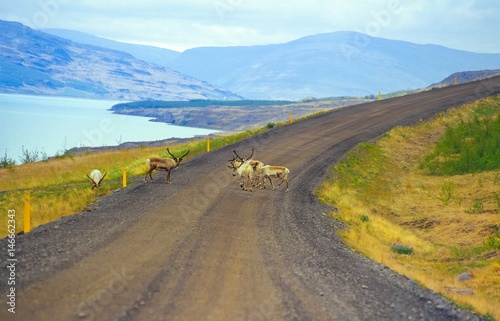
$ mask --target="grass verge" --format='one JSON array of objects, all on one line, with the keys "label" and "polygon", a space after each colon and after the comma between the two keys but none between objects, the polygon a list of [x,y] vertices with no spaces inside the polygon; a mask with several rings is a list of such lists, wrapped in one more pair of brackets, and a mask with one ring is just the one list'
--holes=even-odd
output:
[{"label": "grass verge", "polygon": [[[88,208],[97,198],[108,194],[122,186],[122,169],[126,168],[128,178],[145,175],[148,167],[145,160],[151,157],[170,157],[166,150],[166,146],[161,147],[144,147],[124,150],[100,152],[78,155],[68,155],[64,157],[59,157],[46,161],[8,167],[0,169],[0,207],[5,212],[0,215],[0,239],[7,235],[8,210],[16,210],[16,233],[22,232],[24,224],[23,214],[24,208],[23,195],[28,192],[31,197],[31,228],[53,221],[61,217],[82,211]],[[211,139],[211,150],[225,146],[262,132],[269,128],[265,127],[225,136],[219,136]],[[187,150],[191,150],[186,159],[206,151],[206,141],[204,138],[168,147],[176,155],[183,155]],[[86,176],[92,169],[98,169],[108,173],[100,189],[91,190]]]},{"label": "grass verge", "polygon": [[[417,126],[394,128],[375,143],[362,143],[334,167],[332,175],[316,192],[320,199],[339,208],[331,215],[347,224],[348,228],[341,233],[348,246],[368,257],[412,278],[421,284],[448,297],[464,307],[474,310],[492,319],[500,320],[500,159],[493,156],[500,147],[497,142],[486,142],[473,133],[467,132],[464,127],[471,127],[472,132],[485,132],[486,124],[497,126],[500,115],[500,95],[472,103],[439,115],[433,121],[421,122]],[[490,152],[485,170],[470,165],[470,173],[463,171],[464,166],[457,166],[455,160],[460,158],[459,152],[445,153],[442,141],[448,135],[450,128],[459,128],[462,134],[453,131],[454,143],[462,142],[468,154],[479,143]],[[439,175],[429,175],[437,168],[456,168],[459,172],[451,174],[447,169]],[[462,273],[468,275],[467,280],[459,280]],[[403,253],[395,248],[408,248]]]}]

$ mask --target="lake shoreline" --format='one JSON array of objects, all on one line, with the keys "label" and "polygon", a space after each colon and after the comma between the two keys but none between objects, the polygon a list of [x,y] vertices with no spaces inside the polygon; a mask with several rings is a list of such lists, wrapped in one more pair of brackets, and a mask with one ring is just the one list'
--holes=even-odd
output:
[{"label": "lake shoreline", "polygon": [[175,143],[181,139],[191,139],[195,137],[208,135],[218,130],[185,126],[179,126],[151,121],[144,117],[134,117],[112,113],[109,109],[118,101],[24,95],[6,94],[0,94],[0,112],[1,116],[0,137],[0,151],[5,158],[21,164],[32,159],[41,160],[62,156],[68,152],[77,153],[102,150],[131,148],[135,147]]},{"label": "lake shoreline", "polygon": [[242,131],[265,126],[270,123],[277,123],[290,120],[290,117],[298,118],[313,114],[330,110],[336,108],[358,104],[370,101],[370,99],[352,98],[345,99],[315,100],[292,103],[284,105],[268,105],[262,106],[258,105],[240,106],[223,105],[225,106],[212,105],[205,107],[171,107],[167,108],[157,107],[141,107],[139,102],[129,107],[125,106],[120,108],[113,106],[110,110],[115,114],[152,118],[152,122],[164,123],[177,126],[187,126],[191,127],[223,131]]},{"label": "lake shoreline", "polygon": [[[116,145],[105,146],[91,147],[74,147],[67,150],[64,154],[77,155],[102,152],[123,150],[146,147],[156,147],[163,146],[167,147],[191,141],[204,139],[207,137],[215,137],[215,134],[210,134],[205,136],[199,135],[193,137],[187,138],[170,138],[161,140],[149,141],[126,142]],[[57,158],[56,156],[48,158]]]}]

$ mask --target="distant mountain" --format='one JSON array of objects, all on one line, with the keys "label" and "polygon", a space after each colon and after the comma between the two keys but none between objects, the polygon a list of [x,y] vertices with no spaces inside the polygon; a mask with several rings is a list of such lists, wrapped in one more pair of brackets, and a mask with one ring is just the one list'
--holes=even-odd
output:
[{"label": "distant mountain", "polygon": [[0,93],[14,93],[70,96],[94,98],[133,100],[151,100],[228,99],[242,99],[238,95],[162,66],[142,61],[127,53],[95,46],[78,43],[31,29],[19,23],[0,20]]},{"label": "distant mountain", "polygon": [[351,96],[363,96],[380,92],[385,93],[401,90],[423,88],[442,79],[454,72],[469,70],[495,69],[500,67],[500,54],[484,54],[455,50],[436,45],[421,45],[405,42],[373,37],[354,32],[336,32],[305,37],[288,43],[262,46],[214,47],[203,47],[186,50],[170,63],[169,67],[237,93],[248,99],[285,99],[294,100],[310,97]]},{"label": "distant mountain", "polygon": [[422,45],[373,37],[354,32],[336,32],[305,37],[283,44],[229,47],[201,47],[179,52],[147,46],[125,44],[74,31],[52,29],[46,30],[50,34],[30,29],[18,23],[0,21],[0,92],[63,95],[84,97],[138,100],[239,99],[258,99],[295,100],[339,96],[366,96],[409,89],[424,88],[441,80],[453,73],[469,70],[500,69],[500,54],[484,54],[455,50],[436,45]]},{"label": "distant mountain", "polygon": [[83,44],[87,44],[96,46],[120,51],[128,53],[137,58],[144,61],[161,65],[166,66],[168,62],[172,61],[180,55],[180,52],[151,46],[131,44],[111,40],[95,36],[90,34],[77,31],[62,29],[43,29],[42,31],[49,34],[74,41],[75,42]]},{"label": "distant mountain", "polygon": [[483,79],[495,76],[500,74],[500,68],[495,70],[490,70],[468,71],[454,73],[437,83],[431,85],[428,87],[436,87],[447,86],[455,83],[455,79],[457,84],[459,84],[474,81]]}]

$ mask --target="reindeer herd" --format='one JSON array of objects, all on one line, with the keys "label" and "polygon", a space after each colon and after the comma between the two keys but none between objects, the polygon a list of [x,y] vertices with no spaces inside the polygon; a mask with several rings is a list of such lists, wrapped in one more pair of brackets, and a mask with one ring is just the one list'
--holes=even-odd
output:
[{"label": "reindeer herd", "polygon": [[[261,161],[252,159],[254,149],[252,149],[252,154],[247,158],[240,157],[234,149],[233,151],[235,155],[232,159],[228,161],[228,167],[233,170],[233,176],[237,176],[239,177],[238,181],[242,189],[246,191],[252,191],[252,187],[255,186],[264,189],[266,188],[265,183],[266,178],[268,179],[273,190],[277,189],[286,181],[286,192],[290,191],[289,190],[288,177],[289,169],[283,166],[264,165]],[[271,178],[278,178],[282,181],[275,187]]]},{"label": "reindeer herd", "polygon": [[[252,192],[252,187],[257,187],[262,189],[266,189],[266,179],[268,180],[273,190],[277,189],[284,183],[286,183],[286,192],[289,192],[288,174],[290,173],[289,169],[283,166],[266,165],[261,161],[252,159],[254,152],[253,148],[250,156],[246,158],[240,157],[237,152],[233,150],[234,155],[228,162],[227,166],[233,171],[232,175],[238,177],[238,183],[241,189]],[[178,168],[180,163],[190,150],[180,157],[173,155],[167,147],[167,152],[173,158],[150,158],[145,161],[149,164],[149,168],[144,178],[144,182],[147,182],[148,174],[152,183],[153,181],[151,173],[155,170],[162,170],[166,171],[166,184],[171,184],[170,175],[172,170]],[[90,181],[91,189],[98,188],[107,173],[102,174],[99,170],[95,169],[87,176]],[[272,178],[282,179],[276,187],[273,183]]]}]

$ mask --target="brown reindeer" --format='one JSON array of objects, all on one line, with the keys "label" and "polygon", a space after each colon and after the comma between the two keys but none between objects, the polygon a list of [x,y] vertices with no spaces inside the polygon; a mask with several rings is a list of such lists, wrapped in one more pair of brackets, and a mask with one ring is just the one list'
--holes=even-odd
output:
[{"label": "brown reindeer", "polygon": [[146,159],[149,165],[149,169],[144,178],[144,182],[147,182],[147,178],[148,174],[152,183],[153,181],[151,174],[154,170],[164,170],[167,172],[166,177],[166,184],[170,184],[170,176],[171,170],[176,169],[185,156],[190,152],[190,150],[182,156],[178,158],[171,153],[167,147],[167,151],[173,158],[152,158]]}]

